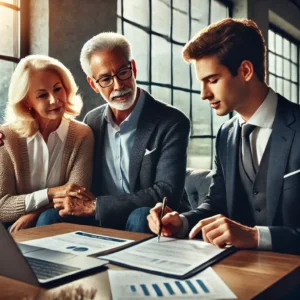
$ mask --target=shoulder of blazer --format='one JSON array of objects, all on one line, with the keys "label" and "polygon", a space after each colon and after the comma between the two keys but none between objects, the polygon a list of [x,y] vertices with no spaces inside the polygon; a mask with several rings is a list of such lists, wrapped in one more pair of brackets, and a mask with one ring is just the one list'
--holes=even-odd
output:
[{"label": "shoulder of blazer", "polygon": [[183,112],[177,108],[173,106],[161,101],[154,98],[148,93],[144,90],[145,96],[145,102],[144,107],[142,113],[144,115],[151,115],[161,119],[172,120],[177,121],[184,120],[189,122],[189,120]]},{"label": "shoulder of blazer", "polygon": [[93,127],[93,125],[99,118],[103,118],[103,115],[105,110],[107,106],[107,104],[104,104],[88,112],[84,118],[84,122],[91,127]]}]

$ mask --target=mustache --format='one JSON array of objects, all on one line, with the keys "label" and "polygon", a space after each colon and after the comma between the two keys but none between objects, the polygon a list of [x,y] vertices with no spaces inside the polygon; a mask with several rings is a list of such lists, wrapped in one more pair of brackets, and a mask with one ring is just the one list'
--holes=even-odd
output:
[{"label": "mustache", "polygon": [[123,95],[133,91],[131,88],[127,88],[123,89],[119,91],[114,91],[110,94],[110,98],[112,99],[118,97],[123,96]]}]

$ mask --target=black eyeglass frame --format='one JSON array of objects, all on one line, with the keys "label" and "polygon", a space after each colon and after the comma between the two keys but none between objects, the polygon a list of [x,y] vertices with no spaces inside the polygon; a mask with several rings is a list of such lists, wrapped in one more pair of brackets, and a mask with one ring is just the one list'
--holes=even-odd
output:
[{"label": "black eyeglass frame", "polygon": [[[104,76],[98,79],[93,78],[97,84],[98,84],[103,88],[109,87],[110,86],[114,84],[114,77],[117,77],[119,80],[124,81],[130,79],[132,76],[132,63],[133,62],[129,61],[130,66],[128,67],[123,68],[119,70],[116,74],[112,75],[110,75]],[[112,79],[112,83],[106,86],[102,86],[99,81],[104,77],[110,77]],[[129,69],[131,70],[130,75],[129,77],[125,79],[122,79],[117,75],[121,72],[125,70],[126,70]]]}]

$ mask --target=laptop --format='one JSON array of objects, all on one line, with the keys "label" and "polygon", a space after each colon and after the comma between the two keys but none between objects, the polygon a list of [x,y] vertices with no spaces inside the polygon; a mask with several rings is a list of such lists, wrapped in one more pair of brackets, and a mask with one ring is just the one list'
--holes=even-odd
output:
[{"label": "laptop", "polygon": [[90,257],[76,256],[76,255],[28,245],[22,244],[16,244],[10,234],[0,221],[0,275],[8,277],[37,286],[49,284],[61,279],[86,271],[101,267],[108,263],[108,261]]}]

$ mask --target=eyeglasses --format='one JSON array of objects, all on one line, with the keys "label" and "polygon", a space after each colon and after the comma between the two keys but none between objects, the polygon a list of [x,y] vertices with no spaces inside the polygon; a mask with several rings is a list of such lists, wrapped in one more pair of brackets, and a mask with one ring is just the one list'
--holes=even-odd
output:
[{"label": "eyeglasses", "polygon": [[120,70],[114,75],[110,75],[104,76],[100,78],[95,81],[97,83],[103,88],[105,88],[112,85],[114,82],[114,77],[116,76],[119,80],[124,81],[132,77],[132,69],[131,62],[129,62],[130,66],[131,67],[127,67]]}]

